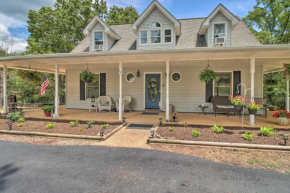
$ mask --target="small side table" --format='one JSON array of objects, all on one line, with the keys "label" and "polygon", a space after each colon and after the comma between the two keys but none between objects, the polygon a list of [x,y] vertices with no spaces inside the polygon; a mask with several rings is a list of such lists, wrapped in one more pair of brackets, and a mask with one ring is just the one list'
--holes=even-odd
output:
[{"label": "small side table", "polygon": [[209,106],[201,105],[197,106],[202,109],[202,110],[203,111],[198,114],[202,114],[206,115],[205,110],[207,108],[209,108]]}]

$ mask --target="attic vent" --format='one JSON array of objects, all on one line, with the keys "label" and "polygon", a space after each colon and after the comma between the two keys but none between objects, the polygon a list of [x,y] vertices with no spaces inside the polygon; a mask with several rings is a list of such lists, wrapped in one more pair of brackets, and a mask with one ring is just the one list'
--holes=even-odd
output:
[{"label": "attic vent", "polygon": [[102,51],[103,49],[103,45],[99,44],[100,45],[95,45],[95,50],[98,51]]},{"label": "attic vent", "polygon": [[220,47],[224,46],[225,42],[225,38],[223,37],[219,37],[215,38],[215,47]]}]

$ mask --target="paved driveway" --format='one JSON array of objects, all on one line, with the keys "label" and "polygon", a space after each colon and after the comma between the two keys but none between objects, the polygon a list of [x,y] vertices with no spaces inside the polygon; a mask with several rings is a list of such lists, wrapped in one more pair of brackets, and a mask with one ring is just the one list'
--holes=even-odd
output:
[{"label": "paved driveway", "polygon": [[55,146],[41,146],[7,142],[0,141],[0,192],[56,193],[93,192],[136,192],[140,193],[149,192],[195,192],[199,193],[216,192],[238,192],[289,193],[290,187],[290,176],[288,175],[243,168],[216,163],[188,156],[150,150],[107,147],[97,146],[73,146],[69,147]]}]

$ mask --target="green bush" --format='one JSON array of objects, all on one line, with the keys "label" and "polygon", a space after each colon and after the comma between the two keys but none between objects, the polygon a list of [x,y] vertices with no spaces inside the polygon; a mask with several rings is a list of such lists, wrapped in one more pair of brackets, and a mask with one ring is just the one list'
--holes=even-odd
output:
[{"label": "green bush", "polygon": [[53,129],[55,125],[52,123],[48,123],[47,126],[48,129]]},{"label": "green bush", "polygon": [[200,132],[194,129],[192,131],[192,136],[195,137],[199,137],[200,136]]},{"label": "green bush", "polygon": [[106,128],[110,125],[108,124],[103,124],[102,127],[104,129],[108,129]]},{"label": "green bush", "polygon": [[43,106],[42,109],[44,111],[46,111],[50,112],[55,110],[55,106],[51,105],[47,105],[49,106]]},{"label": "green bush", "polygon": [[174,125],[173,127],[170,127],[169,129],[172,133],[175,129]]},{"label": "green bush", "polygon": [[274,135],[275,131],[274,133],[274,127],[261,127],[259,133],[260,135],[265,136],[269,136]]},{"label": "green bush", "polygon": [[218,127],[220,126],[214,125],[214,127],[212,129],[214,133],[222,133],[224,131],[224,127],[222,126]]},{"label": "green bush", "polygon": [[82,132],[83,130],[83,128],[78,129]]},{"label": "green bush", "polygon": [[23,122],[22,122],[18,124],[18,127],[22,127],[23,126]]},{"label": "green bush", "polygon": [[89,121],[88,123],[87,121],[88,128],[92,128],[94,123],[96,122],[92,121]]},{"label": "green bush", "polygon": [[24,118],[19,118],[18,121],[18,123],[22,123],[26,121],[25,120]]},{"label": "green bush", "polygon": [[246,133],[242,134],[242,136],[245,140],[250,141],[252,141],[254,136],[254,134],[252,134],[245,132]]},{"label": "green bush", "polygon": [[9,113],[7,116],[7,117],[10,121],[11,122],[15,122],[19,120],[21,118],[23,118],[23,112],[12,112],[14,113]]},{"label": "green bush", "polygon": [[73,127],[75,127],[79,125],[79,123],[77,119],[76,121],[69,122],[71,123],[69,124]]}]

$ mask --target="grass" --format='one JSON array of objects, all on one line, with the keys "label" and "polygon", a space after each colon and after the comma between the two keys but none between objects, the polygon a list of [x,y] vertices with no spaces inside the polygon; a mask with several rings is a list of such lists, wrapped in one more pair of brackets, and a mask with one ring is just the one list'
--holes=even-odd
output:
[{"label": "grass", "polygon": [[249,159],[248,162],[251,166],[252,165],[256,163],[257,162],[253,159]]}]

